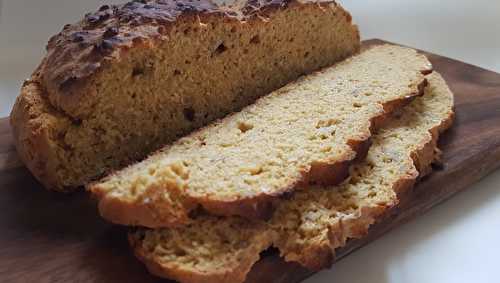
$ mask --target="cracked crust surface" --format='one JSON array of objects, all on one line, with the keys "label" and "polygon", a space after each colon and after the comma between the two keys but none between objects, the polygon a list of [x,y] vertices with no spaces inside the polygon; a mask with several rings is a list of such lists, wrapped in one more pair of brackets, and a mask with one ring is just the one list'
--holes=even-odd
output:
[{"label": "cracked crust surface", "polygon": [[[304,187],[291,198],[282,201],[272,219],[266,222],[253,222],[234,217],[225,218],[202,215],[187,226],[170,229],[141,229],[130,233],[129,239],[137,257],[156,275],[185,282],[243,282],[248,271],[258,258],[259,253],[269,246],[276,246],[286,261],[295,261],[315,271],[330,266],[334,258],[335,249],[344,246],[348,239],[362,237],[368,232],[368,228],[387,211],[398,204],[398,195],[403,194],[413,186],[418,177],[428,173],[435,154],[436,145],[440,134],[451,126],[453,119],[453,95],[440,74],[433,73],[429,78],[430,84],[423,97],[418,98],[399,115],[390,119],[387,124],[374,135],[373,144],[365,160],[359,164],[352,167],[350,180],[336,187]],[[224,255],[224,266],[232,266],[221,275],[215,265],[221,262],[219,258],[209,255]],[[230,243],[223,238],[206,235],[230,235]],[[242,254],[246,260],[240,260]]]}]

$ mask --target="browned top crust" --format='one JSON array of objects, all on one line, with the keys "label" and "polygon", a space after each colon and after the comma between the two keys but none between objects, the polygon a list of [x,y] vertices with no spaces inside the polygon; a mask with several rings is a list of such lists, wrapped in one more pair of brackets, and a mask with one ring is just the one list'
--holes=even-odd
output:
[{"label": "browned top crust", "polygon": [[96,72],[117,49],[126,49],[147,39],[157,39],[167,34],[169,29],[182,16],[194,16],[199,18],[200,22],[202,17],[211,14],[219,14],[228,19],[243,21],[256,17],[265,17],[267,12],[285,7],[293,3],[336,3],[332,0],[240,0],[231,5],[217,4],[209,0],[156,0],[152,1],[136,0],[122,5],[105,5],[100,7],[98,11],[86,15],[83,20],[75,24],[66,25],[60,33],[52,37],[47,46],[47,55],[39,70],[42,82],[49,94],[52,104],[57,107],[59,99],[53,96],[70,95],[81,82]]}]

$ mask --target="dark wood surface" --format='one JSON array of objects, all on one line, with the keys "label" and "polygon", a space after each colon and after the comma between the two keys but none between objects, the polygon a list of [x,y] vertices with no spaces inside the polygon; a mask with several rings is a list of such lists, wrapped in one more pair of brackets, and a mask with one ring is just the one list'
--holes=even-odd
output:
[{"label": "dark wood surface", "polygon": [[[126,229],[108,224],[99,218],[94,202],[83,193],[64,195],[45,191],[22,165],[17,156],[14,148],[8,120],[4,118],[0,120],[0,282],[166,282],[148,274],[144,267],[132,255],[126,241]],[[424,180],[406,196],[402,205],[395,209],[381,222],[372,227],[369,234],[364,239],[349,242],[348,246],[338,252],[338,260],[395,227],[412,219],[459,192],[500,166],[500,75],[486,70],[440,56],[428,54],[437,71],[441,72],[456,95],[456,122],[454,128],[443,136],[439,146],[444,150],[444,169],[436,172]],[[312,274],[296,264],[285,263],[272,251],[267,251],[253,269],[248,278],[248,282],[298,282]],[[369,44],[380,43],[371,40]]]}]

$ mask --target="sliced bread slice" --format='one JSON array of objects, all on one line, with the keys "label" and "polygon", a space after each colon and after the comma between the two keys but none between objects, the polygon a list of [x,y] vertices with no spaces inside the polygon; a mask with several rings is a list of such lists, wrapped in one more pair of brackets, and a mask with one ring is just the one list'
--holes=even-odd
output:
[{"label": "sliced bread slice", "polygon": [[439,74],[435,73],[429,76],[429,86],[424,97],[418,99],[405,109],[403,115],[392,119],[388,125],[380,130],[373,138],[373,144],[364,163],[352,167],[350,179],[335,189],[310,190],[297,193],[291,200],[282,203],[270,224],[278,236],[273,244],[278,247],[287,261],[296,261],[312,269],[324,268],[332,263],[334,249],[345,245],[346,239],[363,237],[367,232],[369,227],[380,216],[390,208],[398,204],[398,196],[413,186],[418,177],[429,173],[431,164],[434,159],[439,135],[451,126],[453,119],[453,95],[443,78]]},{"label": "sliced bread slice", "polygon": [[282,256],[288,261],[296,261],[307,267],[316,270],[331,265],[335,249],[344,245],[349,238],[358,238],[366,234],[369,226],[386,211],[398,204],[398,195],[411,188],[419,175],[429,172],[439,134],[451,126],[453,115],[453,96],[445,82],[437,73],[430,76],[430,86],[423,97],[419,98],[406,108],[402,116],[391,118],[387,125],[373,137],[373,144],[365,161],[352,167],[350,180],[337,187],[304,188],[289,200],[282,201],[272,219],[268,222],[246,221],[236,217],[218,217],[203,215],[186,226],[173,229],[138,229],[129,234],[130,242],[138,258],[145,263],[149,270],[154,274],[184,282],[242,282],[261,251],[272,245],[279,248]]},{"label": "sliced bread slice", "polygon": [[90,191],[98,197],[101,216],[115,223],[151,227],[165,227],[183,224],[189,222],[189,213],[201,205],[205,210],[218,215],[238,215],[253,219],[268,218],[272,211],[272,202],[275,198],[293,190],[297,185],[310,183],[337,184],[347,177],[349,164],[360,152],[363,157],[368,147],[370,132],[376,121],[422,93],[426,82],[424,74],[431,72],[431,65],[425,56],[418,54],[415,50],[391,45],[375,47],[334,66],[305,77],[263,98],[241,111],[189,135],[166,147],[146,160],[116,173],[90,186]]}]

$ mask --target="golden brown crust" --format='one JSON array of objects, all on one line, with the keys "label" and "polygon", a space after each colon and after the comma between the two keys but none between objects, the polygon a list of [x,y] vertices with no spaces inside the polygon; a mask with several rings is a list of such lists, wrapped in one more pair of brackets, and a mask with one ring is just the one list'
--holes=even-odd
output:
[{"label": "golden brown crust", "polygon": [[64,188],[58,187],[58,179],[56,175],[57,159],[51,146],[51,126],[45,111],[45,102],[39,94],[40,90],[40,86],[38,82],[32,81],[26,81],[23,85],[21,91],[21,95],[17,98],[10,117],[10,122],[12,126],[15,145],[20,158],[37,179],[45,186],[55,188],[64,191]]},{"label": "golden brown crust", "polygon": [[168,214],[168,217],[163,216],[151,217],[158,208],[152,209],[149,206],[142,203],[133,202],[129,202],[105,196],[98,202],[98,207],[100,214],[105,216],[108,221],[115,223],[121,223],[125,220],[127,221],[127,225],[132,226],[142,225],[145,226],[156,226],[160,223],[168,223],[168,227],[173,227],[187,223],[190,219],[185,210],[181,210],[176,215]]}]

